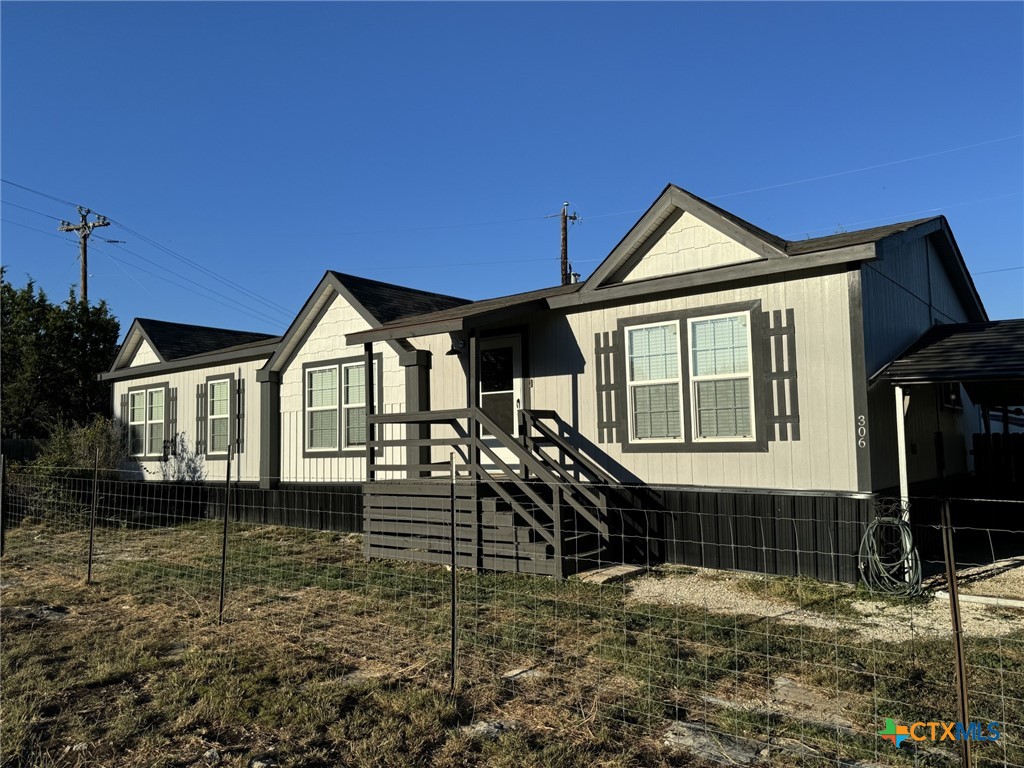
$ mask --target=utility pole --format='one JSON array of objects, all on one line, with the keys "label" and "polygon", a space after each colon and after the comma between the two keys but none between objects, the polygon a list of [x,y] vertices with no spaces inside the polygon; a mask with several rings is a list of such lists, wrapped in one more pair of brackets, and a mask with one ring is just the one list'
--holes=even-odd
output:
[{"label": "utility pole", "polygon": [[87,268],[87,242],[94,228],[109,226],[110,222],[102,215],[96,215],[96,221],[88,222],[88,216],[93,213],[90,209],[79,206],[78,210],[81,220],[79,224],[74,225],[67,221],[62,221],[58,229],[63,232],[76,232],[80,240],[80,260],[81,264],[80,293],[80,300],[84,303],[88,303]]},{"label": "utility pole", "polygon": [[574,222],[578,220],[578,215],[575,211],[572,215],[568,215],[568,202],[564,202],[560,216],[561,220],[561,285],[569,284],[572,280],[568,258],[568,222]]}]

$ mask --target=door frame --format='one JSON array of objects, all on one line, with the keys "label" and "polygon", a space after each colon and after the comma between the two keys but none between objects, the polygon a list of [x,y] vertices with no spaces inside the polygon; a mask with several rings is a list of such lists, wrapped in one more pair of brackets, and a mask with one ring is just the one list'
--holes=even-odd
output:
[{"label": "door frame", "polygon": [[513,376],[513,408],[518,398],[519,404],[513,414],[513,428],[511,437],[519,438],[519,422],[518,409],[527,407],[526,394],[527,390],[526,361],[524,338],[522,332],[504,332],[488,335],[480,338],[478,344],[477,380],[475,387],[478,407],[483,408],[482,375],[482,353],[488,344],[498,347],[506,346],[501,342],[512,341],[510,345],[514,347],[518,344],[519,360],[519,377]]}]

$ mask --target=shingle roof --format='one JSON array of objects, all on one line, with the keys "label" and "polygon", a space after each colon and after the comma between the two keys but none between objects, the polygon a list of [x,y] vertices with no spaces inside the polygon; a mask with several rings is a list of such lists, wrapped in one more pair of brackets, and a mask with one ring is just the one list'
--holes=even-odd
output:
[{"label": "shingle roof", "polygon": [[[425,325],[480,315],[493,311],[511,307],[516,307],[553,296],[576,292],[582,287],[583,283],[566,284],[517,294],[472,302],[429,313],[405,317],[383,325],[380,331]],[[351,338],[361,340],[361,334],[353,334]],[[374,331],[365,331],[360,333],[373,335]]]},{"label": "shingle roof", "polygon": [[165,361],[169,361],[237,346],[259,342],[270,342],[280,338],[267,333],[233,330],[141,318],[137,318],[138,323]]},{"label": "shingle roof", "polygon": [[385,283],[334,271],[330,271],[380,323],[387,324],[414,315],[419,315],[469,304],[471,300]]},{"label": "shingle roof", "polygon": [[1012,380],[1024,380],[1024,318],[987,322],[939,325],[929,329],[903,353],[876,374],[872,380],[903,384],[934,382],[957,382]]},{"label": "shingle roof", "polygon": [[901,233],[924,223],[941,219],[941,217],[930,217],[911,221],[897,223],[866,229],[799,241],[786,241],[785,250],[789,255],[796,255],[876,242],[892,235]]}]

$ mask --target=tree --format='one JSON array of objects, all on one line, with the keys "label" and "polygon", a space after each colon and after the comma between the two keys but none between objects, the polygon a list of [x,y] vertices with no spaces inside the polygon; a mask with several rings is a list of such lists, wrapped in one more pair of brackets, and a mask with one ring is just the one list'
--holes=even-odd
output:
[{"label": "tree", "polygon": [[14,288],[0,269],[0,408],[3,437],[44,438],[56,423],[85,425],[96,414],[109,414],[109,385],[96,380],[97,374],[108,369],[117,352],[120,327],[104,300],[94,306],[77,300],[72,289],[65,303],[54,305],[30,278],[23,288]]}]

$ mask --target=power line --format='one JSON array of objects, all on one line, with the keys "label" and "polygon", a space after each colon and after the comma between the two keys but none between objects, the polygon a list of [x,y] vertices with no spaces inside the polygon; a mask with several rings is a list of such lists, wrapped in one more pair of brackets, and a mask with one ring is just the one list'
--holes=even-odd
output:
[{"label": "power line", "polygon": [[15,225],[44,235],[55,237],[69,243],[76,243],[77,241],[71,238],[63,237],[55,232],[51,232],[43,230],[3,217],[0,220],[6,223]]},{"label": "power line", "polygon": [[[176,277],[189,283],[206,292],[216,299],[232,304],[238,309],[267,322],[276,323],[281,321],[246,305],[235,299],[225,296],[187,276],[173,270],[151,259],[121,245],[117,244],[118,248]],[[156,275],[162,279],[167,279],[160,275]],[[125,262],[132,266],[131,262]]]},{"label": "power line", "polygon": [[709,200],[717,200],[747,194],[775,189],[857,173],[905,163],[1002,142],[1023,137],[1024,133],[1018,133],[1013,135],[934,152],[838,172],[740,191],[710,197]]},{"label": "power line", "polygon": [[247,288],[219,274],[199,263],[169,248],[114,219],[109,219],[112,223],[129,233],[170,256],[234,288],[238,291],[263,304],[269,308],[291,318],[293,313],[286,307],[263,297]]},{"label": "power line", "polygon": [[[108,218],[107,220],[116,225],[152,246],[215,279],[222,284],[225,284],[287,317],[292,317],[292,312],[286,307],[263,297],[253,291],[189,258],[116,220]],[[64,204],[81,207],[72,202],[50,194],[7,179],[0,179],[4,183],[18,188]]]},{"label": "power line", "polygon": [[1,202],[5,205],[9,205],[16,208],[48,218],[57,221],[63,220],[58,217],[11,202],[7,200],[2,200]]},{"label": "power line", "polygon": [[17,183],[6,179],[0,179],[2,182],[26,191],[48,198],[57,202],[77,208],[80,204],[69,201],[63,199],[35,189]]}]

